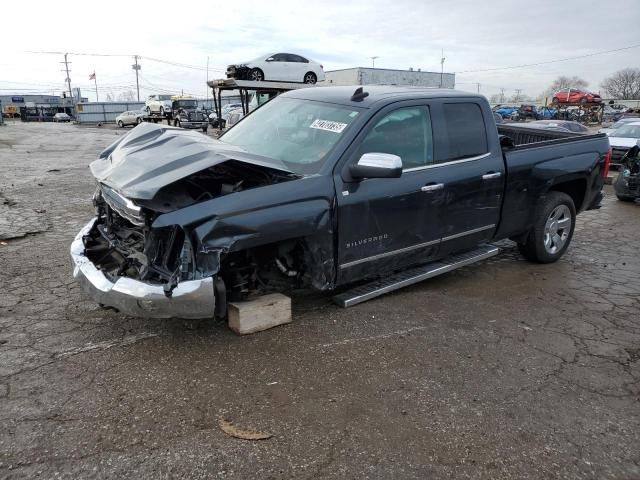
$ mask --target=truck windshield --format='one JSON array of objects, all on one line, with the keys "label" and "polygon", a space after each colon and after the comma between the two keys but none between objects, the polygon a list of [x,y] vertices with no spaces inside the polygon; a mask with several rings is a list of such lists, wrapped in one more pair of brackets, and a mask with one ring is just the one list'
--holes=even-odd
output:
[{"label": "truck windshield", "polygon": [[291,172],[301,174],[313,174],[318,172],[326,159],[328,153],[358,116],[360,110],[356,108],[305,100],[280,97],[274,99],[252,113],[223,135],[220,140],[226,143],[240,147],[250,153],[274,159],[284,163]]},{"label": "truck windshield", "polygon": [[182,100],[176,102],[176,107],[178,108],[182,108],[193,109],[197,108],[197,101],[195,100]]}]

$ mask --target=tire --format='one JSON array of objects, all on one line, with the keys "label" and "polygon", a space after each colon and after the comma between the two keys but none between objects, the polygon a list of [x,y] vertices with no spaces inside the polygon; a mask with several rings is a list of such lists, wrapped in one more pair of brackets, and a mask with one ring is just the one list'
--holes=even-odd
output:
[{"label": "tire", "polygon": [[565,193],[552,191],[546,194],[541,200],[536,210],[533,225],[524,243],[519,243],[518,248],[525,258],[531,261],[539,263],[552,263],[558,260],[566,251],[571,241],[575,228],[576,211],[574,203],[571,197]]},{"label": "tire", "polygon": [[583,106],[586,105],[588,103],[588,99],[586,97],[582,97],[580,100],[579,104]]},{"label": "tire", "polygon": [[160,107],[160,108],[159,112],[161,116],[164,116],[165,112],[163,107]]},{"label": "tire", "polygon": [[120,128],[124,128],[124,123],[122,121],[118,121],[118,127]]},{"label": "tire", "polygon": [[311,72],[307,72],[304,77],[303,79],[303,83],[308,84],[315,84],[317,81],[317,77],[315,73]]},{"label": "tire", "polygon": [[208,129],[207,127],[203,128],[202,127],[202,132],[206,134]]},{"label": "tire", "polygon": [[146,112],[149,117],[151,114],[151,110],[149,106],[146,107]]},{"label": "tire", "polygon": [[263,71],[257,68],[254,68],[249,72],[249,76],[250,80],[255,81],[264,81],[264,75]]},{"label": "tire", "polygon": [[138,117],[137,116],[136,124],[138,124],[138,125],[142,123],[142,118]]},{"label": "tire", "polygon": [[635,199],[635,197],[631,197],[618,195],[616,193],[616,196],[619,201],[628,202],[633,202]]}]

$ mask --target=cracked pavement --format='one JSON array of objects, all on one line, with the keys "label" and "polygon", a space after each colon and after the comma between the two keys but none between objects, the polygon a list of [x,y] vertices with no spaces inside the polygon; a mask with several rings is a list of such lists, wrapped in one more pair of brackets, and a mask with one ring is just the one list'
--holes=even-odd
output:
[{"label": "cracked pavement", "polygon": [[[571,248],[559,263],[539,266],[524,261],[510,242],[498,257],[345,310],[331,304],[329,296],[305,291],[293,295],[294,323],[245,337],[237,337],[221,323],[129,318],[91,303],[72,279],[68,248],[76,232],[92,215],[93,184],[87,164],[122,131],[62,124],[26,124],[11,122],[0,130],[0,266],[0,478],[382,478],[559,478],[640,479],[640,205],[618,202],[608,187],[604,209],[581,214]],[[272,433],[272,439],[254,442],[230,438],[217,427],[221,417],[242,427]]]}]

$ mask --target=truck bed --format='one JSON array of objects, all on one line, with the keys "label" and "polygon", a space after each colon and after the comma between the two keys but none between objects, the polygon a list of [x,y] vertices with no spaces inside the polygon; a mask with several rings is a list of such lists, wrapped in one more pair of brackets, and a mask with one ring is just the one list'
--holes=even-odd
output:
[{"label": "truck bed", "polygon": [[503,152],[506,170],[506,178],[503,208],[503,217],[497,236],[501,238],[510,237],[527,230],[540,195],[555,183],[570,182],[564,191],[574,197],[577,212],[592,208],[597,208],[599,201],[598,196],[603,184],[603,172],[604,166],[603,153],[609,149],[608,137],[604,134],[583,135],[570,132],[551,131],[510,125],[497,125],[499,134],[507,136],[514,140],[515,147],[505,148]]}]

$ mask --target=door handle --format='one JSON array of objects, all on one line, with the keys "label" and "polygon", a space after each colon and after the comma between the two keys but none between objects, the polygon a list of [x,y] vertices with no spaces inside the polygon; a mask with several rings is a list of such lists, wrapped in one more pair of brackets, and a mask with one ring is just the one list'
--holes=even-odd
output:
[{"label": "door handle", "polygon": [[483,180],[488,180],[498,178],[502,176],[501,172],[493,172],[485,174],[482,177]]},{"label": "door handle", "polygon": [[437,184],[429,184],[421,187],[421,191],[424,192],[430,192],[440,190],[444,188],[444,183],[439,183]]}]

